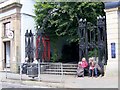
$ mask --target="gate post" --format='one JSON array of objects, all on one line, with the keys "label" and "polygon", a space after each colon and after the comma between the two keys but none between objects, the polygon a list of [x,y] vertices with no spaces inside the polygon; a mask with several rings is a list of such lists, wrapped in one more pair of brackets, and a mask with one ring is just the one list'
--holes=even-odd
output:
[{"label": "gate post", "polygon": [[26,31],[25,36],[25,57],[28,57],[28,62],[32,62],[34,58],[34,46],[33,39],[34,37],[32,31],[30,30],[29,34],[27,29]]},{"label": "gate post", "polygon": [[85,57],[88,63],[88,35],[87,24],[86,19],[84,19],[84,23],[85,33]]},{"label": "gate post", "polygon": [[44,49],[42,40],[43,36],[43,33],[42,32],[38,30],[37,35],[37,39],[39,39],[38,42],[38,46],[37,50],[38,48],[38,53],[36,54],[38,54],[37,58],[39,61],[39,63],[42,62],[42,58],[43,52]]},{"label": "gate post", "polygon": [[79,40],[80,38],[79,47],[79,60],[80,62],[84,55],[86,59],[88,62],[88,37],[87,26],[86,28],[87,24],[86,19],[81,19],[77,22],[79,23],[78,30]]},{"label": "gate post", "polygon": [[[98,18],[97,16],[97,22],[98,36],[98,57],[99,61],[97,62],[107,64],[107,41],[106,30],[105,26],[106,28],[105,16],[101,17],[100,15]],[[103,61],[104,59],[104,63]]]},{"label": "gate post", "polygon": [[107,40],[106,27],[106,21],[105,16],[101,17],[100,15],[98,18],[97,16],[97,23],[98,37],[98,64],[101,66],[102,70],[102,75],[103,77],[105,72],[104,71],[104,65],[107,65]]}]

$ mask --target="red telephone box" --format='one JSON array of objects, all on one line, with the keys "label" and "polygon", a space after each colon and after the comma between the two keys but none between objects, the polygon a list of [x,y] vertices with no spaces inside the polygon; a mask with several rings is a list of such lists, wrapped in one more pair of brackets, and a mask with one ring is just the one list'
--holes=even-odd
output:
[{"label": "red telephone box", "polygon": [[[42,59],[44,61],[50,61],[50,40],[48,36],[43,36],[42,39],[43,46],[44,50],[43,48]],[[40,35],[36,40],[36,58],[38,58],[38,44],[40,41]]]}]

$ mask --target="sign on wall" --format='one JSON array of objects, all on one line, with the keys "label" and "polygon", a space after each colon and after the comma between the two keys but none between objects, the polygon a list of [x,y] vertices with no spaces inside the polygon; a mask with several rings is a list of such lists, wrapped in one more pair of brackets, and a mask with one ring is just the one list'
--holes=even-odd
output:
[{"label": "sign on wall", "polygon": [[7,37],[11,39],[13,38],[13,31],[9,30],[7,32]]},{"label": "sign on wall", "polygon": [[111,58],[116,58],[116,48],[115,43],[111,43]]}]

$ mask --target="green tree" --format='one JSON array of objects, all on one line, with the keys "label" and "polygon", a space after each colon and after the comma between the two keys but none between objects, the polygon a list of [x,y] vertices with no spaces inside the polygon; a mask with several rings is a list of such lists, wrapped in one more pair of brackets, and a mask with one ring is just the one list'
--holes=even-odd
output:
[{"label": "green tree", "polygon": [[68,41],[70,43],[75,42],[79,42],[79,38],[77,33],[78,27],[78,19],[82,18],[84,19],[85,17],[88,23],[90,28],[87,30],[91,30],[93,29],[92,25],[93,27],[96,23],[97,16],[102,15],[102,16],[105,15],[104,10],[104,4],[101,2],[39,2],[37,1],[35,5],[35,15],[36,15],[35,19],[36,23],[36,27],[40,26],[40,29],[38,30],[44,30],[47,35],[49,35],[50,39],[51,42],[54,43],[53,50],[55,50],[54,53],[53,57],[52,57],[54,62],[58,55],[57,53],[56,42],[57,42],[59,37],[67,37],[66,41]]},{"label": "green tree", "polygon": [[[96,20],[97,16],[106,14],[104,12],[104,4],[101,2],[36,2],[35,6],[35,10],[36,18],[35,16],[36,26],[40,26],[42,29],[43,22],[46,17],[47,17],[48,17],[47,19],[45,24],[44,28],[43,28],[47,35],[48,34],[50,37],[51,41],[55,42],[58,38],[58,37],[62,36],[68,36],[68,39],[66,39],[70,42],[75,42],[79,41],[78,35],[77,34],[78,24],[77,17],[80,18],[86,18],[88,22],[93,23],[91,24],[96,24]],[[55,13],[52,13],[53,11]],[[49,15],[50,13],[52,14],[50,15]]]}]

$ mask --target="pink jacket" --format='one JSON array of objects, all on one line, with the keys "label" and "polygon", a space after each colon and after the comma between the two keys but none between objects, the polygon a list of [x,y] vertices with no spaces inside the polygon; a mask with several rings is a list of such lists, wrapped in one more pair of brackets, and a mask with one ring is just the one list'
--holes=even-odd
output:
[{"label": "pink jacket", "polygon": [[81,67],[86,68],[88,65],[87,61],[82,61],[81,66]]}]

